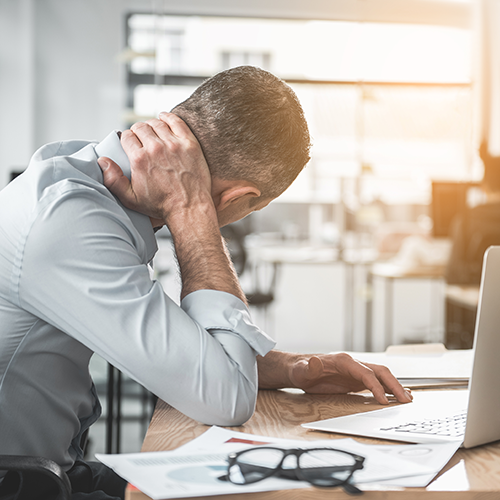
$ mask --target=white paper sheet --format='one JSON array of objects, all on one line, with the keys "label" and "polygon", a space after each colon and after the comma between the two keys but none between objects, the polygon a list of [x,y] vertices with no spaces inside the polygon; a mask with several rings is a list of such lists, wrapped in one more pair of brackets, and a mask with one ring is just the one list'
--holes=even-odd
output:
[{"label": "white paper sheet", "polygon": [[250,485],[241,486],[219,480],[218,477],[225,475],[227,471],[227,452],[191,452],[186,454],[174,452],[159,452],[113,455],[104,455],[96,454],[97,458],[134,486],[155,500],[204,496],[237,493],[266,491],[309,487],[307,483],[288,481],[284,479],[272,478]]},{"label": "white paper sheet", "polygon": [[348,352],[351,356],[362,362],[380,364],[387,366],[397,379],[438,379],[442,382],[447,380],[458,380],[467,381],[471,376],[473,355],[472,349],[466,350],[448,350],[441,344],[418,344],[414,345],[391,346],[384,352]]},{"label": "white paper sheet", "polygon": [[387,486],[410,487],[426,487],[449,461],[461,445],[460,441],[450,443],[426,444],[390,445],[370,445],[385,453],[403,457],[409,461],[423,465],[428,465],[434,469],[434,473],[388,480],[379,482],[377,486],[382,487],[376,489],[382,489]]},{"label": "white paper sheet", "polygon": [[[426,487],[448,462],[460,446],[461,442],[426,444],[369,445],[360,443],[350,438],[346,439],[313,441],[317,443],[321,442],[325,446],[336,447],[337,443],[349,446],[349,451],[354,451],[355,447],[360,455],[365,456],[369,455],[371,450],[375,449],[388,455],[400,458],[412,463],[431,468],[432,472],[421,475],[411,475],[379,482],[378,485],[405,487]],[[240,443],[245,441],[249,444],[252,439],[256,444],[269,443],[280,445],[281,442],[290,444],[290,440],[284,440],[277,438],[271,438],[232,431],[214,426],[206,432],[178,449],[178,451],[198,451],[214,449],[222,446],[227,447],[228,453],[237,449]],[[303,445],[303,440],[298,443]],[[358,483],[359,478],[355,478]]]},{"label": "white paper sheet", "polygon": [[364,445],[351,439],[303,441],[279,439],[236,432],[213,427],[203,435],[175,451],[111,455],[96,454],[97,458],[117,472],[122,477],[155,500],[196,496],[277,490],[310,487],[308,483],[271,477],[255,484],[242,486],[220,481],[218,477],[224,475],[227,469],[226,458],[229,452],[246,448],[258,444],[273,444],[284,448],[333,447],[365,456],[365,468],[355,473],[354,483],[379,483],[386,480],[410,476],[426,476],[433,475],[437,472],[425,463],[419,463],[408,459],[399,454],[380,450],[373,446]]}]

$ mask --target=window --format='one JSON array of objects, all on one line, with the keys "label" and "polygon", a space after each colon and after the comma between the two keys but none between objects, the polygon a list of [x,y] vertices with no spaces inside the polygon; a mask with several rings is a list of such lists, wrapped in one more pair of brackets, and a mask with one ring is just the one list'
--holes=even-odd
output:
[{"label": "window", "polygon": [[430,196],[430,179],[466,179],[471,177],[472,99],[471,95],[470,32],[464,29],[437,26],[325,21],[235,18],[133,14],[128,19],[128,72],[130,120],[156,115],[182,101],[206,78],[223,69],[243,64],[255,65],[269,70],[287,81],[294,89],[303,105],[313,138],[312,162],[282,198],[289,201],[339,201],[341,179],[357,179],[357,197],[367,202],[376,199],[391,203],[404,202],[425,203]]}]

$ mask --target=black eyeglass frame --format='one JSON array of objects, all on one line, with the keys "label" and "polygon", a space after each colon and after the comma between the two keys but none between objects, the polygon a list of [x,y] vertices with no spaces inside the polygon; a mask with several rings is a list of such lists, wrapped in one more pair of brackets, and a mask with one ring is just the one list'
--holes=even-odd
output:
[{"label": "black eyeglass frame", "polygon": [[[242,485],[255,483],[274,475],[289,479],[297,479],[305,481],[317,487],[343,487],[347,493],[354,494],[362,494],[362,491],[349,482],[355,471],[364,468],[365,457],[343,450],[325,447],[321,448],[303,449],[299,448],[285,449],[277,447],[264,446],[262,447],[246,449],[239,452],[233,452],[228,455],[228,470],[226,479],[234,484],[240,485],[240,483],[235,483],[231,480],[230,469],[237,464],[239,457],[243,454],[258,450],[263,450],[267,449],[281,451],[283,456],[275,468],[269,468],[267,473],[256,479],[242,483]],[[354,460],[354,464],[347,466],[339,466],[338,471],[350,471],[348,477],[344,479],[331,480],[331,484],[325,484],[325,481],[318,482],[305,477],[300,466],[300,456],[316,451],[332,451],[351,456]],[[282,465],[285,459],[291,455],[295,456],[297,465],[294,469],[283,469]]]}]

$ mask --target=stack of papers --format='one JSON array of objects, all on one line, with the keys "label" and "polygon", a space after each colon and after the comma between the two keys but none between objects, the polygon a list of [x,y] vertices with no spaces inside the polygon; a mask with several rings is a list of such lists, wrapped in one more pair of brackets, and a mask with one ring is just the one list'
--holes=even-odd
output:
[{"label": "stack of papers", "polygon": [[300,441],[266,437],[237,432],[213,426],[201,436],[174,451],[111,455],[95,455],[99,460],[111,468],[123,478],[155,500],[238,493],[304,488],[312,487],[309,483],[271,477],[257,483],[242,486],[219,480],[219,477],[225,475],[227,471],[226,459],[229,453],[251,447],[263,445],[272,445],[284,448],[307,448],[328,447],[340,449],[364,456],[365,460],[364,469],[355,472],[354,482],[363,489],[384,489],[388,487],[426,486],[449,460],[458,448],[459,443],[415,445],[365,445],[351,439]]},{"label": "stack of papers", "polygon": [[447,350],[443,344],[437,343],[435,344],[420,344],[391,346],[384,352],[349,352],[350,355],[361,362],[379,364],[387,366],[398,380],[406,387],[415,388],[429,388],[467,386],[472,370],[473,353],[472,349],[466,350]]}]

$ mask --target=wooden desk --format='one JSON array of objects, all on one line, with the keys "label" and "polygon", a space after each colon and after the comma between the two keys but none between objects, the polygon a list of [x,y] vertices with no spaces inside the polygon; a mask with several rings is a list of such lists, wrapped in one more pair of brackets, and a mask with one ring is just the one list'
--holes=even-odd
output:
[{"label": "wooden desk", "polygon": [[[360,395],[309,395],[286,391],[260,391],[255,414],[244,426],[233,428],[238,431],[284,438],[301,439],[337,439],[346,436],[307,430],[300,427],[300,423],[380,408],[373,398]],[[500,442],[468,450],[459,450],[445,468],[444,472],[426,488],[395,489],[380,491],[366,491],[361,498],[368,500],[414,500],[418,499],[463,500],[467,499],[486,500],[500,498]],[[143,445],[142,451],[152,451],[171,450],[202,434],[208,427],[198,423],[187,417],[163,402],[159,401]],[[204,498],[223,500],[310,500],[325,499],[332,500],[353,498],[339,489],[324,489],[311,488],[258,493],[243,493],[239,495],[223,495]],[[150,498],[129,486],[126,495],[126,500],[145,500]],[[359,439],[364,442],[370,443],[382,441],[370,439]]]}]

